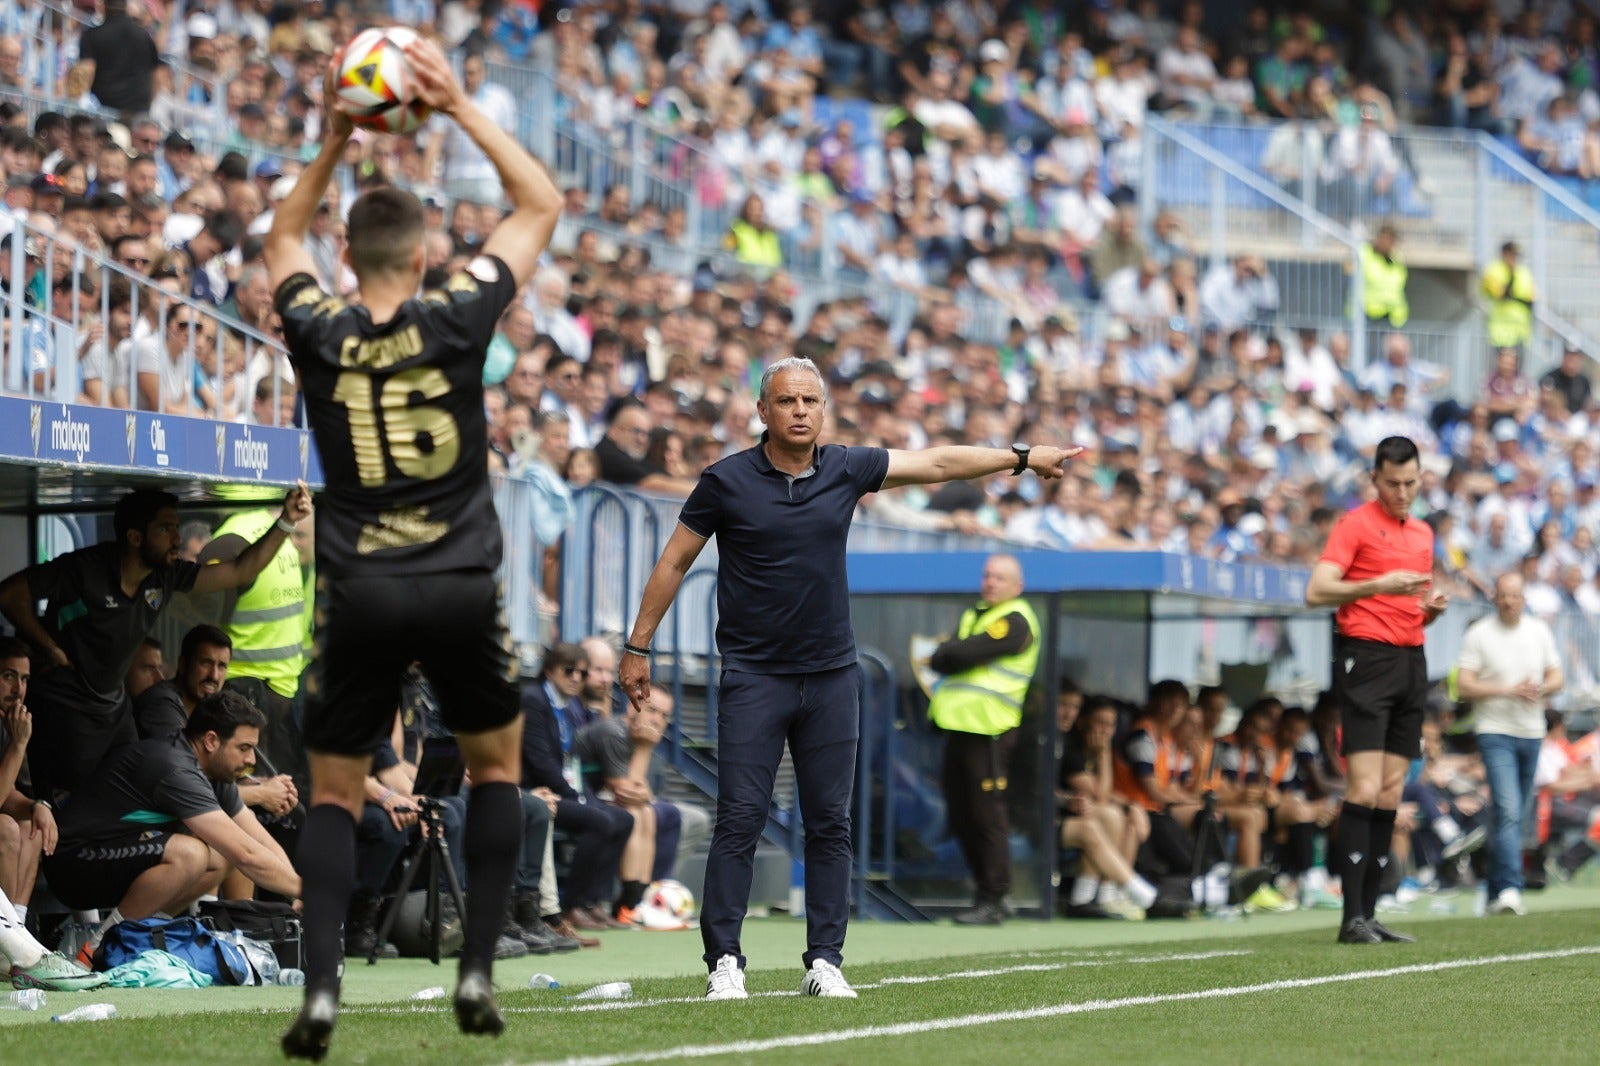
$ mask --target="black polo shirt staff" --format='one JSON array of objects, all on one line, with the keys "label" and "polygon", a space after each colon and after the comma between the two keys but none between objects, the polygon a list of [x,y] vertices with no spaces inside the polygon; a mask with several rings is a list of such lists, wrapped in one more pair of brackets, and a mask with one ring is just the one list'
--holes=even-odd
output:
[{"label": "black polo shirt staff", "polygon": [[694,560],[713,535],[719,550],[717,645],[723,661],[718,696],[718,808],[702,900],[701,926],[711,999],[745,998],[740,933],[751,887],[753,854],[770,804],[776,771],[788,743],[804,823],[807,938],[802,995],[855,997],[839,968],[847,922],[851,870],[850,807],[859,723],[855,640],[850,620],[845,548],[851,520],[861,496],[893,485],[939,483],[1031,469],[1045,477],[1058,477],[1075,450],[1017,445],[1010,449],[951,447],[914,452],[818,444],[826,397],[821,374],[810,360],[791,358],[775,363],[763,375],[757,409],[767,429],[758,445],[707,467],[680,514],[680,521],[648,581],[619,672],[619,682],[635,706],[650,699],[649,642]]}]

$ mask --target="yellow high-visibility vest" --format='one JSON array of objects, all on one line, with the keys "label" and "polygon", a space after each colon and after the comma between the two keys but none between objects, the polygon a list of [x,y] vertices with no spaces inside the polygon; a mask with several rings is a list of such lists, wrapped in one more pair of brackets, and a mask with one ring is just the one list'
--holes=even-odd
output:
[{"label": "yellow high-visibility vest", "polygon": [[[306,586],[296,546],[287,538],[251,586],[241,591],[226,630],[233,643],[229,676],[258,678],[284,698],[294,698],[305,662]],[[272,527],[280,512],[277,508],[235,513],[217,529],[216,536],[236,535],[253,544]]]},{"label": "yellow high-visibility vest", "polygon": [[783,254],[778,233],[771,229],[760,230],[741,219],[736,219],[729,228],[729,242],[737,260],[748,265],[777,268],[783,265]]},{"label": "yellow high-visibility vest", "polygon": [[1502,259],[1497,259],[1484,270],[1480,288],[1491,301],[1487,317],[1487,332],[1490,343],[1497,348],[1521,346],[1531,340],[1533,319],[1532,303],[1535,298],[1535,288],[1532,273],[1523,263],[1512,268]]},{"label": "yellow high-visibility vest", "polygon": [[962,614],[956,639],[963,639],[1001,623],[1011,614],[1018,613],[1026,620],[1032,639],[1021,651],[943,678],[936,684],[929,709],[930,719],[942,729],[979,735],[996,736],[1016,727],[1021,723],[1026,692],[1035,672],[1040,654],[1040,625],[1033,610],[1026,600],[1019,598],[991,606],[981,613],[972,607]]},{"label": "yellow high-visibility vest", "polygon": [[1406,266],[1397,259],[1387,259],[1375,251],[1370,244],[1362,244],[1360,254],[1364,292],[1364,313],[1369,320],[1386,320],[1395,328],[1403,327],[1409,317],[1409,308],[1405,293],[1408,271]]}]

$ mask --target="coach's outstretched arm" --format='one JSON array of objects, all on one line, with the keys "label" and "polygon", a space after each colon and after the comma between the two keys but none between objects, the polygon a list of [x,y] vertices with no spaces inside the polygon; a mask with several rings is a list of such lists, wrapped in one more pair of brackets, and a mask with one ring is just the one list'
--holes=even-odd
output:
[{"label": "coach's outstretched arm", "polygon": [[650,664],[648,656],[630,652],[629,648],[648,650],[660,620],[672,603],[688,570],[709,539],[699,536],[680,523],[675,528],[644,588],[638,613],[619,665],[618,681],[635,709],[644,707],[650,697]]},{"label": "coach's outstretched arm", "polygon": [[563,204],[561,194],[544,167],[472,103],[437,44],[419,37],[404,49],[416,80],[418,97],[434,109],[453,118],[495,166],[512,209],[485,241],[483,252],[501,259],[510,269],[519,287],[529,279],[557,224]]},{"label": "coach's outstretched arm", "polygon": [[[882,489],[888,489],[909,484],[927,484],[977,478],[1014,470],[1019,457],[1014,450],[971,446],[942,446],[916,451],[890,450],[888,470]],[[1027,468],[1047,480],[1064,476],[1066,462],[1083,452],[1081,447],[1062,448],[1039,446],[1031,449],[1027,457]]]},{"label": "coach's outstretched arm", "polygon": [[263,254],[267,267],[271,289],[275,295],[286,280],[302,273],[315,275],[318,267],[304,244],[314,216],[353,131],[349,117],[336,106],[333,82],[337,65],[331,63],[324,81],[323,136],[319,153],[300,175],[290,193],[274,212],[272,224],[263,246]]}]

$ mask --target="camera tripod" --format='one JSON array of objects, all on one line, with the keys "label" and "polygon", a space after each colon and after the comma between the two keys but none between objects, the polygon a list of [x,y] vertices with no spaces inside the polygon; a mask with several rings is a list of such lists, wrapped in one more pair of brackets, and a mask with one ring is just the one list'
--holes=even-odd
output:
[{"label": "camera tripod", "polygon": [[467,908],[443,832],[442,805],[437,799],[418,797],[420,838],[408,845],[403,858],[405,868],[394,903],[384,918],[367,959],[369,965],[375,965],[379,949],[386,943],[419,870],[425,867],[427,889],[425,923],[429,931],[429,958],[434,965],[441,963],[443,924],[441,917],[440,874],[444,875],[459,919],[464,920]]},{"label": "camera tripod", "polygon": [[[1213,853],[1220,856],[1226,856],[1225,842],[1216,812],[1215,793],[1207,789],[1202,796],[1202,808],[1195,820],[1193,861],[1190,873],[1191,882],[1205,877],[1209,869],[1208,858]],[[1207,913],[1213,910],[1207,891],[1202,890],[1200,904],[1201,911]]]}]

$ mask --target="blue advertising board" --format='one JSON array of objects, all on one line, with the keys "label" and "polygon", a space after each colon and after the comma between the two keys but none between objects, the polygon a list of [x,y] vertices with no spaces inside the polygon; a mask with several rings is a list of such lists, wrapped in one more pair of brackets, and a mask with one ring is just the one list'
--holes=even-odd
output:
[{"label": "blue advertising board", "polygon": [[[1302,568],[1226,562],[1157,552],[1088,552],[1018,551],[1029,592],[1141,591],[1293,609],[1304,609],[1304,589],[1310,573]],[[850,553],[847,562],[852,594],[947,593],[969,595],[977,591],[987,553],[962,551],[914,553]]]},{"label": "blue advertising board", "polygon": [[315,487],[321,487],[322,471],[309,432],[297,429],[224,423],[204,419],[51,402],[17,397],[0,397],[0,462],[170,475],[174,478],[289,485],[300,479]]}]

